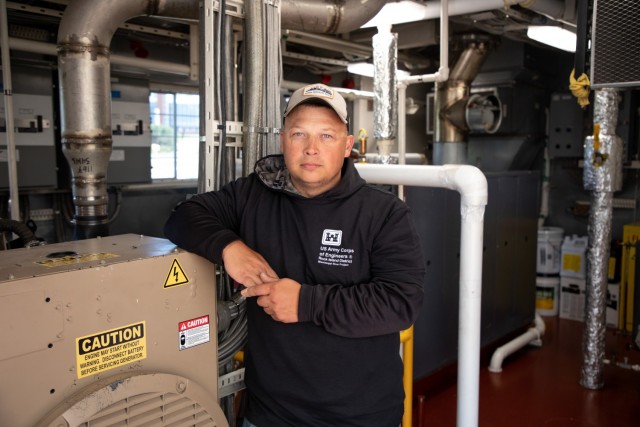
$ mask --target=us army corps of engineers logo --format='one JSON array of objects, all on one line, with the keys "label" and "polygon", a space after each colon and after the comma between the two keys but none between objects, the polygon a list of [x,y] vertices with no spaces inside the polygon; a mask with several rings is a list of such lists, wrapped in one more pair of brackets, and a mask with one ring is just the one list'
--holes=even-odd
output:
[{"label": "us army corps of engineers logo", "polygon": [[354,250],[352,249],[342,247],[342,230],[325,229],[323,232],[318,259],[318,263],[333,266],[346,267],[352,265]]}]

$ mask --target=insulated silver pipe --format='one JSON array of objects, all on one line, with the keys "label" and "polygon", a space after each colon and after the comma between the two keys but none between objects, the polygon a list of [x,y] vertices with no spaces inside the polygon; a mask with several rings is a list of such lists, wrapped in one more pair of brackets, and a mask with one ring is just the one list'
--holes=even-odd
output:
[{"label": "insulated silver pipe", "polygon": [[380,163],[391,163],[391,151],[397,135],[398,112],[397,65],[397,34],[391,33],[390,26],[386,27],[381,26],[372,40],[373,45],[374,85],[374,134],[377,144]]},{"label": "insulated silver pipe", "polygon": [[281,2],[281,18],[283,28],[318,33],[343,33],[355,30],[375,16],[388,0],[290,0]]},{"label": "insulated silver pipe", "polygon": [[587,254],[587,273],[583,343],[583,359],[580,382],[583,387],[590,389],[598,389],[604,386],[603,380],[606,324],[606,298],[608,279],[608,268],[611,234],[613,192],[622,189],[622,154],[623,144],[621,138],[615,135],[618,115],[618,95],[615,89],[596,90],[594,106],[594,134],[585,139],[585,154],[583,174],[585,189],[592,191],[588,231],[589,244]]},{"label": "insulated silver pipe", "polygon": [[108,234],[106,226],[108,222],[106,180],[107,169],[112,147],[110,80],[110,57],[109,46],[114,33],[120,24],[131,18],[142,15],[156,15],[198,18],[198,3],[187,0],[156,0],[134,1],[128,0],[92,1],[76,1],[69,2],[60,24],[58,35],[58,58],[61,99],[62,149],[71,169],[72,187],[75,208],[76,238],[85,238]]}]

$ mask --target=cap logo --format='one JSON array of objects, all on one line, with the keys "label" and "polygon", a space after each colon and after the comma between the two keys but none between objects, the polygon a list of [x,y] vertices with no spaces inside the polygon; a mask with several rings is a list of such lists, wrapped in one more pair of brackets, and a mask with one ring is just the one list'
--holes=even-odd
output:
[{"label": "cap logo", "polygon": [[305,88],[304,87],[303,96],[311,96],[322,97],[330,99],[334,99],[334,91],[326,86],[320,86],[313,85]]}]

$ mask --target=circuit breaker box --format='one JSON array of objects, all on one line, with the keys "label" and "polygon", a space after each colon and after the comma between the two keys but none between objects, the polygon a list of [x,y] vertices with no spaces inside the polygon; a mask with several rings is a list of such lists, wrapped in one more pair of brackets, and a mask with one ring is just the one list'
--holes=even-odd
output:
[{"label": "circuit breaker box", "polygon": [[108,184],[135,183],[151,182],[151,140],[149,103],[131,102],[113,99],[112,104],[112,133],[113,145],[107,175]]},{"label": "circuit breaker box", "polygon": [[0,322],[4,329],[0,351],[0,425],[16,427],[51,426],[191,425],[229,427],[218,403],[218,392],[215,273],[213,264],[199,256],[180,250],[167,240],[137,235],[122,235],[13,250],[3,252],[0,268]]},{"label": "circuit breaker box", "polygon": [[[16,157],[17,179],[20,187],[57,187],[57,172],[53,118],[53,101],[52,96],[14,93],[12,98],[13,104]],[[0,94],[0,188],[9,188],[8,166],[9,157],[7,144],[4,99],[4,95]]]}]

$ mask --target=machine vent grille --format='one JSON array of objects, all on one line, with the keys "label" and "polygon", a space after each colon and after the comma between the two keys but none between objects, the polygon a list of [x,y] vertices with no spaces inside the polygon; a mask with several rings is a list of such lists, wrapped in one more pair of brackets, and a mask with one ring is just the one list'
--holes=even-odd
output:
[{"label": "machine vent grille", "polygon": [[640,8],[637,0],[596,0],[593,17],[591,71],[591,86],[595,88],[600,87],[633,86],[640,86],[640,32],[637,27],[640,20]]},{"label": "machine vent grille", "polygon": [[149,426],[186,427],[214,427],[218,425],[202,406],[187,397],[174,393],[143,393],[126,398],[111,404],[80,425],[82,427]]}]

